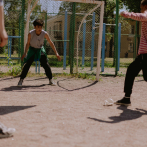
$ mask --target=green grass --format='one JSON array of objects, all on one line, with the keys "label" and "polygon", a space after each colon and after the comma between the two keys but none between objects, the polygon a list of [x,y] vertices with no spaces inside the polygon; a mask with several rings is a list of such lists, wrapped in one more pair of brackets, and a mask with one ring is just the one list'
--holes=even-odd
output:
[{"label": "green grass", "polygon": [[[62,55],[61,57],[62,60],[60,61],[58,61],[57,57],[54,55],[48,55],[49,63],[51,67],[63,67],[63,57]],[[129,65],[133,60],[133,58],[120,58],[120,67],[124,67],[125,68],[129,66]],[[113,64],[113,58],[105,58],[105,65],[103,66],[108,67],[114,67]],[[91,65],[91,57],[85,57],[85,62],[83,63],[85,63],[84,67],[90,67]],[[8,59],[0,59],[0,65],[8,65]],[[20,59],[19,61],[17,60],[12,60],[14,66],[15,65],[16,65],[20,63]],[[82,57],[79,57],[79,62],[78,60],[79,66],[79,67],[81,66],[82,68]],[[97,63],[97,59],[95,56],[94,59],[93,66],[96,67]],[[69,58],[67,55],[66,60],[66,66],[69,66],[68,60],[69,62]],[[7,55],[5,54],[0,54],[0,57],[7,57]],[[13,57],[18,57],[18,54],[14,54]],[[76,57],[74,60],[74,66],[76,63]],[[33,66],[35,66],[35,62],[33,62]]]},{"label": "green grass", "polygon": [[[81,73],[71,74],[65,73],[61,73],[63,74],[53,74],[53,78],[56,79],[59,77],[68,77],[77,78],[88,79],[94,81],[96,80],[96,76],[93,74]],[[9,76],[16,77],[20,75],[20,71],[18,70],[11,70],[5,73],[1,72],[0,73],[0,78],[8,77]],[[45,77],[46,75],[42,73],[40,74],[28,72],[27,77]]]}]

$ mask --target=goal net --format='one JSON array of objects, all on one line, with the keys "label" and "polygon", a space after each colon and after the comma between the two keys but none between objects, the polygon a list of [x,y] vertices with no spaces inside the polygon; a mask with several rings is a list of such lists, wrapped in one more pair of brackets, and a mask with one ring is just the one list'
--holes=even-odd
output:
[{"label": "goal net", "polygon": [[100,68],[101,49],[102,39],[103,22],[104,6],[104,2],[100,1],[88,0],[60,0],[66,2],[65,4],[69,6],[71,2],[76,2],[75,8],[73,8],[71,19],[70,31],[71,35],[70,39],[72,39],[73,43],[70,48],[70,50],[74,50],[73,53],[73,61],[72,58],[72,53],[71,51],[70,58],[71,58],[70,62],[73,62],[73,72],[91,73],[95,73],[96,75],[96,79],[99,80]]},{"label": "goal net", "polygon": [[[36,1],[38,1],[38,5],[36,5],[36,9],[33,10],[30,16],[29,26],[29,30],[33,29],[32,23],[34,19],[39,18],[44,20],[45,24],[43,30],[47,31],[57,50],[60,56],[63,57],[63,63],[57,61],[56,57],[53,57],[54,53],[47,41],[45,42],[44,46],[46,50],[53,73],[59,73],[63,72],[68,73],[87,73],[91,74],[92,73],[96,74],[96,79],[99,80],[100,68],[101,49],[102,39],[103,22],[104,6],[104,1],[86,0],[62,0],[58,1],[54,0],[33,0],[32,3],[32,7]],[[38,12],[37,7],[42,9]]]}]

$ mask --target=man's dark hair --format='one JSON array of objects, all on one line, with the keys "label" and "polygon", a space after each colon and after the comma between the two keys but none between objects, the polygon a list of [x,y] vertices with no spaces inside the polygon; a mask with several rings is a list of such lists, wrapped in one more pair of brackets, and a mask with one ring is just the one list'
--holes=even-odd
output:
[{"label": "man's dark hair", "polygon": [[33,24],[35,27],[38,26],[43,26],[44,23],[42,19],[36,19],[33,23]]},{"label": "man's dark hair", "polygon": [[145,6],[146,4],[147,6],[147,0],[142,0],[141,3],[141,5]]}]

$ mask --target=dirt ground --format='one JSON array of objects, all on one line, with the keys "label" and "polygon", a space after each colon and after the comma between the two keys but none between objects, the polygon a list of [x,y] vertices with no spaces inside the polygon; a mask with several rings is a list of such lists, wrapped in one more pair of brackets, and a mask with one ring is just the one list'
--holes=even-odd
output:
[{"label": "dirt ground", "polygon": [[0,122],[9,127],[15,128],[16,131],[13,137],[0,140],[0,147],[119,147],[143,147],[147,146],[147,83],[143,81],[143,77],[137,77],[134,85],[132,97],[132,105],[128,107],[115,105],[111,106],[103,106],[105,100],[112,98],[114,101],[124,97],[123,91],[124,77],[101,77],[100,83],[88,80],[63,77],[55,78],[54,80],[57,84],[57,86],[52,86],[48,85],[48,79],[44,77],[40,77],[26,78],[24,82],[24,86],[20,88],[16,86],[18,82],[19,78],[12,79],[8,77],[6,78],[0,78],[0,98],[1,102],[0,111]]}]

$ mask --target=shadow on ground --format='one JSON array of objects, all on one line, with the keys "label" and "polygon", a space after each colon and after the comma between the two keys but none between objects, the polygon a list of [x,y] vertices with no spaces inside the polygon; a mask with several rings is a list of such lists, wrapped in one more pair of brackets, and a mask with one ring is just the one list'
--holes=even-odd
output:
[{"label": "shadow on ground", "polygon": [[30,106],[0,106],[0,115],[4,115],[15,112],[23,110],[34,107],[37,105],[32,105]]},{"label": "shadow on ground", "polygon": [[20,90],[26,88],[36,88],[43,87],[47,85],[50,85],[48,84],[41,84],[43,85],[38,85],[34,86],[30,85],[31,86],[19,86],[21,87],[16,86],[12,86],[4,88],[3,87],[0,91],[11,91]]},{"label": "shadow on ground", "polygon": [[14,76],[16,77],[12,77],[4,78],[0,79],[0,81],[10,80],[15,78],[19,78],[21,76]]},{"label": "shadow on ground", "polygon": [[121,116],[112,116],[108,118],[112,121],[110,121],[100,120],[100,119],[88,117],[88,119],[89,119],[100,122],[107,123],[118,123],[124,121],[132,120],[137,119],[143,116],[143,115],[147,115],[147,111],[145,110],[136,108],[136,110],[132,110],[127,108],[128,107],[122,106],[120,106],[116,109],[123,110],[123,112],[119,115]]},{"label": "shadow on ground", "polygon": [[58,81],[57,84],[58,86],[63,89],[69,91],[73,91],[82,89],[93,86],[94,85],[97,83],[99,82],[97,81],[96,81],[91,84],[87,85],[83,87],[77,88],[70,90],[60,85],[60,83],[61,81],[65,81],[73,78],[67,78],[69,79],[65,79]]}]

